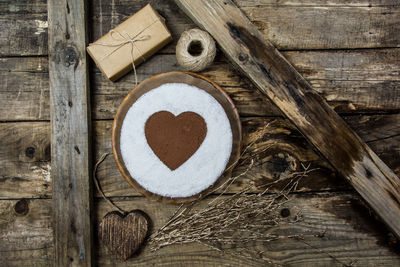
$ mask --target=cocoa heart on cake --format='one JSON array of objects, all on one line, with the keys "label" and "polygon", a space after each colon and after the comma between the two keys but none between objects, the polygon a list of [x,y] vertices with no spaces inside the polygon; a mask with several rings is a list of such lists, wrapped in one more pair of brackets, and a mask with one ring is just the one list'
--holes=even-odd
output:
[{"label": "cocoa heart on cake", "polygon": [[155,113],[148,118],[145,125],[145,133],[147,141],[153,151],[162,162],[172,170],[175,170],[191,157],[198,149],[202,143],[207,133],[207,127],[203,118],[195,112],[184,112],[176,116],[167,111],[161,111]]},{"label": "cocoa heart on cake", "polygon": [[151,199],[177,203],[187,202],[208,194],[227,179],[240,154],[241,128],[239,117],[237,111],[232,102],[223,90],[213,82],[196,74],[180,72],[171,72],[158,75],[144,81],[134,88],[123,101],[114,120],[112,136],[113,153],[119,168],[125,179],[138,191]]}]

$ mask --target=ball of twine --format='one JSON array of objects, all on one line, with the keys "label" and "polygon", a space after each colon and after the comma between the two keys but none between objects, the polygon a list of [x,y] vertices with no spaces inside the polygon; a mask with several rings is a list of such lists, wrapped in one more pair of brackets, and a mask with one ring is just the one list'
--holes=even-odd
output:
[{"label": "ball of twine", "polygon": [[[215,57],[216,53],[216,47],[215,42],[211,36],[206,32],[199,29],[193,29],[183,32],[177,44],[176,49],[176,55],[178,63],[187,70],[192,71],[200,71],[204,69],[212,63]],[[196,52],[196,47],[199,49]]]}]

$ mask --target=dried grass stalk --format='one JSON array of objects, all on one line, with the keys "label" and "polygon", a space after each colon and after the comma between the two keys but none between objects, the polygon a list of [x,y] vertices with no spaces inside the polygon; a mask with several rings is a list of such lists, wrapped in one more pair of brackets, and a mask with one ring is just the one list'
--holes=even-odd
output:
[{"label": "dried grass stalk", "polygon": [[[282,236],[277,236],[272,232],[273,228],[280,224],[289,221],[280,215],[279,211],[281,206],[289,200],[288,195],[290,192],[296,190],[299,180],[310,172],[314,170],[304,166],[302,172],[294,172],[271,183],[258,186],[265,189],[260,193],[250,193],[251,188],[254,188],[254,183],[250,183],[247,187],[238,193],[227,196],[223,195],[228,187],[239,177],[244,175],[250,170],[254,163],[253,157],[251,157],[249,165],[245,172],[237,176],[231,178],[224,184],[225,190],[213,200],[208,203],[204,206],[204,201],[201,205],[198,201],[188,205],[181,205],[176,211],[168,222],[151,236],[149,240],[150,250],[155,251],[163,247],[174,244],[182,244],[194,242],[198,242],[218,250],[224,244],[245,243],[253,241],[270,241],[282,238]],[[283,189],[277,193],[267,193],[271,185],[283,181],[288,181]]]}]

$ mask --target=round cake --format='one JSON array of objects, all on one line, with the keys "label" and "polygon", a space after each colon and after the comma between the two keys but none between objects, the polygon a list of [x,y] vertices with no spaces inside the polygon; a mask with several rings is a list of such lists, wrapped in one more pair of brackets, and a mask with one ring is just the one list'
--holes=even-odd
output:
[{"label": "round cake", "polygon": [[112,141],[114,154],[118,167],[125,178],[133,187],[146,196],[154,199],[180,203],[190,201],[211,191],[228,177],[232,168],[239,156],[241,133],[240,122],[237,112],[228,96],[217,85],[203,77],[192,73],[176,72],[171,72],[158,75],[142,82],[128,94],[121,105],[114,120]]}]

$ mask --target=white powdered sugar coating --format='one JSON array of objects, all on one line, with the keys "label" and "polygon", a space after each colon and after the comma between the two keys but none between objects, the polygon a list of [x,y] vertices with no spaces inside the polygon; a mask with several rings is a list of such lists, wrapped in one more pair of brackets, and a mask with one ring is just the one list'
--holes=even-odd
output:
[{"label": "white powdered sugar coating", "polygon": [[[131,176],[145,189],[156,194],[168,197],[188,197],[199,193],[210,186],[218,179],[225,169],[229,160],[232,148],[232,132],[229,120],[223,108],[216,99],[202,89],[183,83],[168,83],[155,88],[144,94],[136,101],[128,111],[122,125],[120,140],[122,158]],[[207,134],[199,148],[189,159],[176,169],[172,171],[156,156],[148,144],[145,135],[145,123],[152,114],[163,110],[168,111],[177,116],[186,111],[194,112],[203,117],[207,126]]]}]

